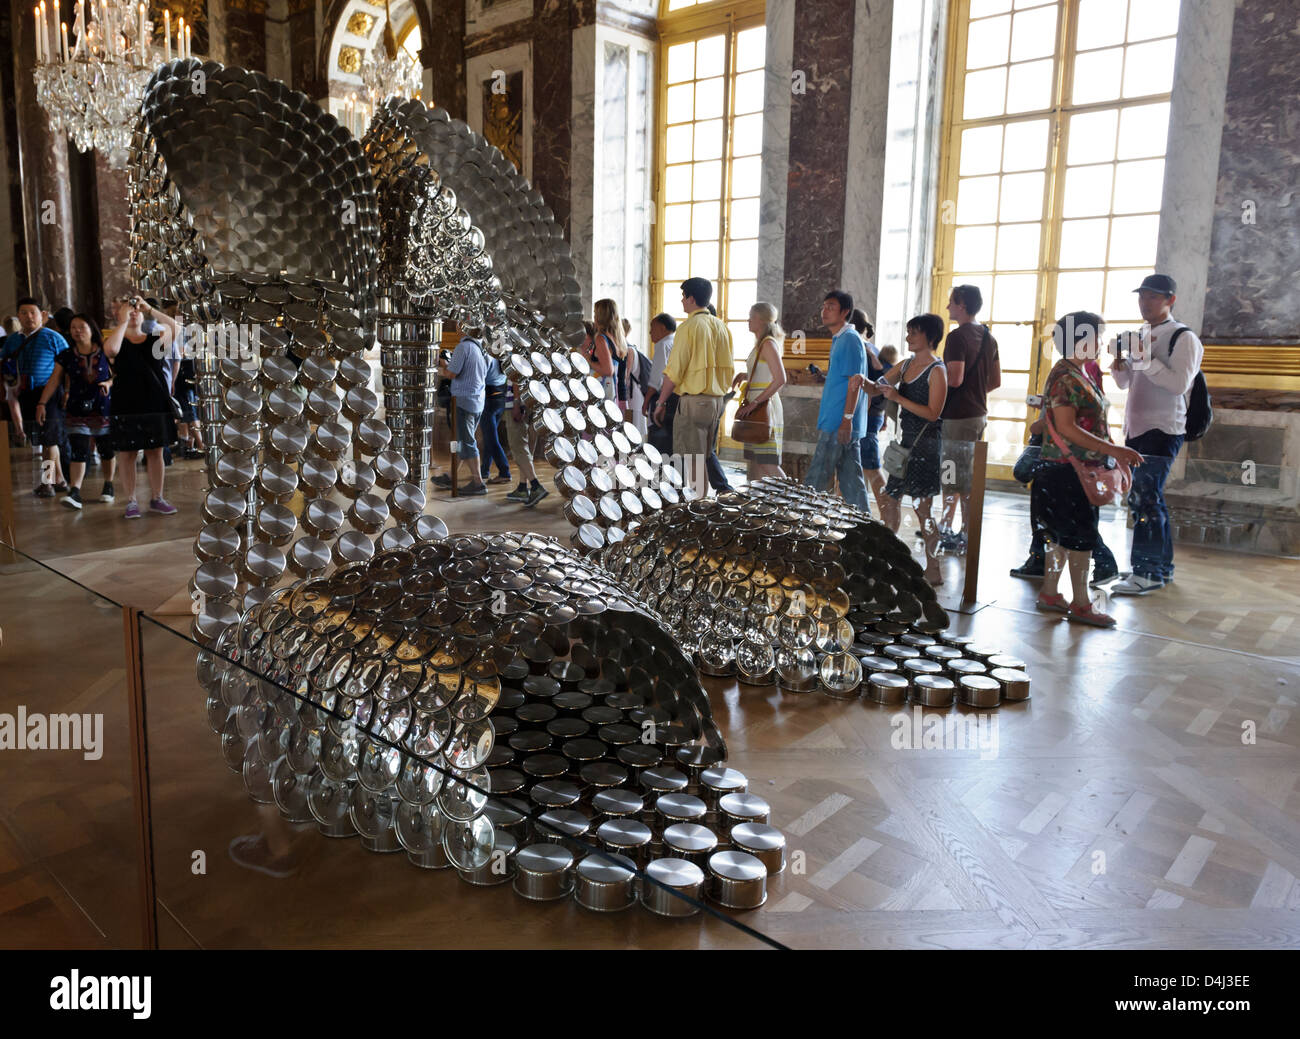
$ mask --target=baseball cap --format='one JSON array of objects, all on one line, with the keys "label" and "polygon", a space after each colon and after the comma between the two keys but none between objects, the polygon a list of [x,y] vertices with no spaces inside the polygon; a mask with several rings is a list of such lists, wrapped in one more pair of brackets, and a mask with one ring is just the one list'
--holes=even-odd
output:
[{"label": "baseball cap", "polygon": [[1139,288],[1132,291],[1137,292],[1147,290],[1167,295],[1176,295],[1176,284],[1174,279],[1168,275],[1154,274],[1145,278]]}]

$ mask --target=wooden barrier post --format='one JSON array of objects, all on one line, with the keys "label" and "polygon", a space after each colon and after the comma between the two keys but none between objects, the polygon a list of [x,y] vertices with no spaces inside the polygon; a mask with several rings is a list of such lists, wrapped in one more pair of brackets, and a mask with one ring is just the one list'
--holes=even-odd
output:
[{"label": "wooden barrier post", "polygon": [[148,756],[146,707],[140,620],[141,612],[137,607],[127,606],[123,608],[124,634],[129,701],[130,746],[133,777],[133,801],[136,817],[141,885],[141,948],[158,949],[155,875]]}]

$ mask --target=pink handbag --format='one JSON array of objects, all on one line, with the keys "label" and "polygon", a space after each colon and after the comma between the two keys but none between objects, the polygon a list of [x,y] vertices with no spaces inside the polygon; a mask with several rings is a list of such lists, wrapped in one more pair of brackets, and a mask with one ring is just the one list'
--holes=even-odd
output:
[{"label": "pink handbag", "polygon": [[1076,458],[1057,432],[1051,418],[1051,409],[1045,402],[1043,414],[1048,431],[1057,447],[1074,468],[1090,504],[1100,506],[1124,500],[1127,496],[1132,484],[1132,472],[1128,465],[1119,462],[1114,469],[1093,463],[1086,463]]}]

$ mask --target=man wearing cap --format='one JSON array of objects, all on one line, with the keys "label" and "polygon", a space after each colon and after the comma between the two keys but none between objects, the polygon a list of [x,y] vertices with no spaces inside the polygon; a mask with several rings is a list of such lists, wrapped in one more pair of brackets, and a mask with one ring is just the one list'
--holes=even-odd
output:
[{"label": "man wearing cap", "polygon": [[1196,333],[1173,318],[1171,310],[1176,298],[1176,281],[1167,275],[1152,274],[1135,290],[1144,323],[1129,357],[1118,351],[1110,369],[1119,388],[1128,390],[1124,425],[1127,446],[1141,453],[1144,461],[1134,472],[1129,502],[1135,518],[1131,554],[1132,573],[1110,588],[1112,594],[1145,595],[1172,582],[1174,570],[1172,529],[1164,493],[1165,482],[1186,433],[1187,397],[1202,362],[1204,349]]}]

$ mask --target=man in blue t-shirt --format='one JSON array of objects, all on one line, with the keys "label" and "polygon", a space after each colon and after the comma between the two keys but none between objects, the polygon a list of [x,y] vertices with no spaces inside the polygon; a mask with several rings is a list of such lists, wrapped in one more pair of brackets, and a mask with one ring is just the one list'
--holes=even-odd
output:
[{"label": "man in blue t-shirt", "polygon": [[804,484],[821,491],[828,491],[832,474],[836,476],[841,494],[847,502],[866,512],[870,512],[861,462],[860,441],[867,431],[868,400],[853,381],[854,376],[865,376],[868,371],[867,353],[861,337],[848,321],[854,306],[852,295],[837,289],[827,294],[822,306],[822,321],[833,336],[827,376],[822,395],[818,419],[818,442]]},{"label": "man in blue t-shirt", "polygon": [[19,379],[19,398],[22,416],[33,444],[42,447],[42,478],[34,492],[37,497],[50,498],[68,489],[62,474],[59,445],[64,438],[63,429],[62,396],[56,393],[46,405],[44,422],[36,424],[35,410],[47,382],[53,373],[56,358],[69,344],[57,331],[43,323],[44,317],[40,301],[29,296],[18,301],[19,331],[8,336],[0,349],[0,358],[16,357]]},{"label": "man in blue t-shirt", "polygon": [[[475,437],[486,399],[487,358],[480,341],[478,329],[464,329],[460,341],[447,362],[439,365],[439,374],[451,380],[451,392],[456,404],[456,437],[459,459],[466,462],[470,475],[469,481],[459,494],[477,496],[486,495],[487,490],[480,474],[479,455]],[[450,475],[441,474],[432,478],[431,483],[436,487],[448,489],[452,486]]]}]

